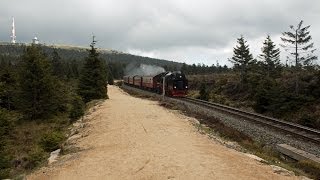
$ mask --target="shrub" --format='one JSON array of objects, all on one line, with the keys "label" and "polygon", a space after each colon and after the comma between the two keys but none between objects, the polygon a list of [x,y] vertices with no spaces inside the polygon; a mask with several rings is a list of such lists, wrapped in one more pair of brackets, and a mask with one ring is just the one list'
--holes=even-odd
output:
[{"label": "shrub", "polygon": [[320,179],[320,166],[319,164],[308,161],[300,161],[294,165],[296,166],[294,167],[301,169],[305,172],[312,176],[312,178],[316,179]]},{"label": "shrub", "polygon": [[224,96],[216,94],[211,93],[210,96],[210,100],[213,102],[224,104],[226,104],[227,100]]},{"label": "shrub", "polygon": [[11,117],[9,116],[9,112],[0,108],[0,151],[0,179],[8,178],[10,171],[10,161],[11,159],[8,153],[6,152],[5,151],[7,143],[7,137],[10,133],[13,127],[13,123]]},{"label": "shrub", "polygon": [[199,95],[200,93],[199,99],[207,101],[209,100],[209,92],[206,86],[206,84],[202,83],[201,85]]},{"label": "shrub", "polygon": [[297,122],[302,125],[313,128],[318,129],[316,128],[320,129],[320,124],[319,117],[314,114],[311,112],[307,110],[303,110],[303,112],[298,115],[297,114],[298,120]]},{"label": "shrub", "polygon": [[112,74],[110,73],[109,73],[107,78],[109,86],[110,85],[114,85],[114,79]]},{"label": "shrub", "polygon": [[0,137],[3,137],[4,135],[8,135],[13,127],[13,123],[10,119],[9,112],[0,108]]},{"label": "shrub", "polygon": [[123,81],[116,81],[115,84],[117,86],[122,86],[123,85]]},{"label": "shrub", "polygon": [[45,152],[39,147],[35,147],[35,148],[31,150],[28,154],[27,158],[26,159],[27,162],[25,166],[26,169],[32,169],[38,166],[45,160],[47,156]]},{"label": "shrub", "polygon": [[63,141],[64,141],[65,137],[62,132],[54,131],[55,132],[48,133],[43,136],[40,141],[40,144],[43,149],[48,152],[50,152],[59,148]]},{"label": "shrub", "polygon": [[0,179],[4,179],[9,177],[10,169],[10,162],[11,158],[4,152],[0,152]]},{"label": "shrub", "polygon": [[70,117],[71,121],[77,120],[79,118],[84,115],[85,105],[80,96],[75,96],[72,101],[71,104],[72,105],[69,115],[69,119]]}]

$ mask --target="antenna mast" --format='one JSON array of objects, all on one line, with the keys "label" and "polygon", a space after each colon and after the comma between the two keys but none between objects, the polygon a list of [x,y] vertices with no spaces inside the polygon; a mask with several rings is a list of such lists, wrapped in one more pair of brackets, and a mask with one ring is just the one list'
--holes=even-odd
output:
[{"label": "antenna mast", "polygon": [[95,47],[93,46],[95,45],[97,41],[95,40],[95,36],[96,35],[92,34],[92,41],[91,46]]},{"label": "antenna mast", "polygon": [[16,43],[16,39],[15,28],[14,18],[12,18],[12,32],[11,39],[11,43],[15,44]]}]

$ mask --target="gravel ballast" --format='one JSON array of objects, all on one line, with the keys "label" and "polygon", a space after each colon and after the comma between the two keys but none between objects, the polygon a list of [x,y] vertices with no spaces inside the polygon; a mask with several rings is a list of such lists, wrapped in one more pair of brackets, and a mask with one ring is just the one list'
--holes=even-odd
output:
[{"label": "gravel ballast", "polygon": [[[164,97],[165,101],[173,103],[182,105],[185,107],[184,111],[191,113],[200,113],[207,117],[211,117],[217,119],[225,125],[234,129],[248,136],[257,142],[275,150],[277,144],[287,144],[296,148],[306,151],[320,157],[320,146],[316,144],[311,142],[307,142],[304,140],[282,132],[273,128],[261,125],[261,124],[254,123],[248,120],[225,113],[223,113],[217,110],[207,108],[184,101],[181,99]],[[147,95],[159,98],[163,98],[162,96],[154,93],[128,86],[123,86],[123,88]]]}]

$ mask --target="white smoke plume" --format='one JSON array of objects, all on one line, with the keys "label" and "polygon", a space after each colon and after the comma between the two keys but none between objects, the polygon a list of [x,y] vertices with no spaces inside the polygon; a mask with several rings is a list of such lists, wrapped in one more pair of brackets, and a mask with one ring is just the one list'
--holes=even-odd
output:
[{"label": "white smoke plume", "polygon": [[132,64],[132,63],[128,65],[127,65],[125,69],[125,75],[137,75],[144,76],[155,75],[159,74],[166,71],[165,70],[163,67],[161,67],[153,65],[139,64],[141,65]]}]

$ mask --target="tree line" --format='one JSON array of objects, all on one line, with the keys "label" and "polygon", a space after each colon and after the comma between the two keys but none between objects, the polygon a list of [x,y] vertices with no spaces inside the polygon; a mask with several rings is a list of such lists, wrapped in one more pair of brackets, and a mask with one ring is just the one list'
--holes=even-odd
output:
[{"label": "tree line", "polygon": [[[138,64],[138,66],[141,64],[153,65],[162,67],[169,71],[178,70],[182,67],[182,63],[160,59],[139,56],[121,52],[110,50],[96,49],[99,53],[99,57],[108,65],[109,72],[113,77],[115,79],[121,79],[124,74],[125,67],[129,64]],[[51,46],[41,45],[43,52],[49,56],[50,56],[55,52],[58,54],[62,63],[64,74],[68,77],[77,78],[79,74],[79,70],[83,64],[82,61],[83,57],[85,57],[87,53],[84,48],[71,47],[67,47]],[[12,63],[16,61],[18,57],[22,55],[25,47],[25,45],[21,44],[0,44],[0,59],[7,59],[5,60],[11,59]]]},{"label": "tree line", "polygon": [[[44,54],[42,46],[36,45],[26,46],[22,55],[17,57],[13,60],[2,57],[1,61],[0,82],[0,179],[9,177],[15,173],[20,169],[29,169],[35,167],[49,154],[45,153],[59,148],[65,136],[63,132],[66,127],[75,120],[79,119],[84,113],[86,103],[96,99],[104,99],[108,98],[107,91],[107,80],[111,81],[108,65],[100,57],[95,46],[95,40],[93,40],[88,51],[86,57],[82,63],[78,63],[70,64],[62,61],[60,56],[57,51],[53,51],[51,55]],[[16,143],[21,139],[26,138],[31,136],[27,142]]]},{"label": "tree line", "polygon": [[[257,59],[253,58],[246,40],[242,35],[237,40],[237,44],[233,50],[233,56],[229,60],[235,65],[226,72],[223,76],[215,75],[213,84],[208,84],[198,85],[200,92],[199,98],[225,103],[238,106],[252,108],[257,112],[299,123],[314,128],[320,128],[320,113],[319,109],[320,89],[320,70],[319,65],[314,61],[318,59],[314,53],[316,50],[309,31],[310,26],[303,26],[303,20],[296,26],[290,26],[290,30],[282,33],[282,42],[281,46],[287,55],[285,64],[281,63],[280,58],[280,48],[274,43],[269,34],[263,42],[260,54]],[[288,62],[293,62],[292,66]]]}]

